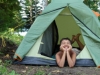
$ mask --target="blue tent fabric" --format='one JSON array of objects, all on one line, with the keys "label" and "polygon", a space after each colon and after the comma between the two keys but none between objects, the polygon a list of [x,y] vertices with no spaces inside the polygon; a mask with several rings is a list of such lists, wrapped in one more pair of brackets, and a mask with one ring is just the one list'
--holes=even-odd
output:
[{"label": "blue tent fabric", "polygon": [[[33,57],[26,57],[22,60],[24,61],[19,62],[21,61],[14,61],[13,64],[24,64],[31,65],[29,64],[34,65],[44,65],[57,66],[56,60],[50,60],[41,58]],[[75,65],[76,67],[81,66],[91,67],[89,66],[93,67],[96,67],[96,65],[92,59],[77,59]],[[67,62],[66,61],[65,66],[68,66]]]}]

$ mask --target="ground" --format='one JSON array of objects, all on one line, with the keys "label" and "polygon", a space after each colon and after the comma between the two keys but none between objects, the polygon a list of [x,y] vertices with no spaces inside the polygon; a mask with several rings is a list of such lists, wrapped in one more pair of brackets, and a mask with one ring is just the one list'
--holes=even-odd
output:
[{"label": "ground", "polygon": [[18,73],[22,75],[36,75],[34,74],[41,75],[100,75],[100,69],[95,67],[78,67],[70,68],[68,67],[60,68],[56,66],[57,67],[51,66],[39,66],[25,65],[12,65],[8,68],[11,70],[14,70]]},{"label": "ground", "polygon": [[[10,71],[15,70],[15,72],[21,75],[100,75],[100,68],[94,67],[78,67],[70,68],[68,67],[60,68],[57,66],[40,66],[26,65],[12,65],[14,64],[10,65],[7,67],[9,70]],[[10,60],[5,57],[3,58],[2,58],[4,62],[4,59],[8,60]]]},{"label": "ground", "polygon": [[[14,65],[12,64],[8,66],[7,67],[9,71],[15,70],[15,72],[21,75],[100,75],[100,68],[94,67],[78,67],[70,68],[68,67],[60,68],[57,66],[40,66],[26,65]],[[7,51],[6,52],[5,50],[3,55],[0,55],[0,60],[5,61],[6,60],[10,61],[9,60],[13,61],[13,58],[12,60],[15,51],[17,48],[17,46],[13,44],[14,45],[7,45],[6,49],[7,47]]]}]

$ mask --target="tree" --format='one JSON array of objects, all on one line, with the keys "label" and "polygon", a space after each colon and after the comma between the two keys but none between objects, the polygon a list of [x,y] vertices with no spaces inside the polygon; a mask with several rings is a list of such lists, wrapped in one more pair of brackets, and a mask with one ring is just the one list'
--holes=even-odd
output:
[{"label": "tree", "polygon": [[[4,47],[6,47],[7,40],[8,41],[12,41],[12,37],[10,37],[14,35],[14,31],[21,27],[24,23],[23,22],[19,11],[21,10],[20,4],[18,0],[0,0],[0,53],[2,49],[4,50],[8,50],[9,49],[4,49]],[[19,38],[18,35],[17,37]]]},{"label": "tree", "polygon": [[36,4],[40,3],[39,2],[38,0],[23,0],[25,1],[21,0],[20,1],[22,4],[22,8],[21,13],[22,11],[24,12],[20,14],[22,14],[23,19],[26,23],[24,27],[28,29],[29,29],[32,24],[37,16],[41,13],[41,10],[42,8]]},{"label": "tree", "polygon": [[[20,1],[22,8],[21,12],[23,19],[25,22],[26,23],[24,27],[26,28],[24,29],[29,29],[32,24],[36,18],[42,11],[43,9],[44,11],[44,9],[48,4],[48,2],[49,4],[51,0],[20,0]],[[40,2],[41,2],[41,3],[40,4]]]},{"label": "tree", "polygon": [[43,6],[42,10],[44,10],[44,8],[52,1],[50,0],[40,0],[41,2],[42,8]]},{"label": "tree", "polygon": [[12,28],[18,25],[19,23],[19,19],[21,22],[21,17],[19,13],[20,8],[21,9],[19,5],[19,2],[16,0],[0,0],[0,32],[7,30],[8,28]]},{"label": "tree", "polygon": [[88,6],[90,6],[88,7],[95,11],[98,11],[97,7],[98,8],[97,2],[98,3],[99,0],[84,0],[84,3]]},{"label": "tree", "polygon": [[[99,4],[99,0],[84,0],[84,2],[90,9],[99,13],[100,11],[100,10],[98,10],[100,2]],[[99,21],[100,20],[100,16],[98,16]]]}]

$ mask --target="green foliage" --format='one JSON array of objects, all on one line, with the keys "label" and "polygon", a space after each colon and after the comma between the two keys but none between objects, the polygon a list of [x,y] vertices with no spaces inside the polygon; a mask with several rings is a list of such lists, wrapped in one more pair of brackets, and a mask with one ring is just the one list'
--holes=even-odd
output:
[{"label": "green foliage", "polygon": [[13,60],[3,60],[5,61],[0,60],[0,67],[2,65],[6,67],[11,65],[12,61]]},{"label": "green foliage", "polygon": [[4,66],[0,65],[0,75],[7,75],[7,68]]},{"label": "green foliage", "polygon": [[34,0],[24,0],[26,1],[25,4],[27,6],[32,6],[30,5],[34,4]]},{"label": "green foliage", "polygon": [[[26,28],[29,29],[32,24],[34,22],[35,18],[38,16],[42,10],[41,10],[42,7],[36,5],[39,3],[39,0],[25,0],[25,1],[21,0],[20,2],[25,6],[22,6],[23,9],[21,11],[25,11],[25,14],[23,12],[22,15],[25,15],[26,14],[27,17],[23,17],[23,19],[25,21],[25,26],[24,26]],[[23,10],[24,9],[24,10]]]},{"label": "green foliage", "polygon": [[14,70],[13,70],[7,75],[19,75],[21,74],[16,74]]},{"label": "green foliage", "polygon": [[[6,60],[3,64],[2,60],[0,60],[0,75],[20,75],[16,73],[13,69],[12,71],[8,71],[7,67],[6,66],[9,66],[11,63],[8,62],[11,62],[12,61]],[[8,63],[9,63],[9,64]]]},{"label": "green foliage", "polygon": [[6,66],[4,67],[9,66],[10,66],[12,62],[12,60],[5,60],[3,64],[3,66]]},{"label": "green foliage", "polygon": [[10,73],[5,66],[1,65],[0,66],[0,75],[19,75],[21,74],[17,74],[13,69]]},{"label": "green foliage", "polygon": [[48,3],[51,3],[51,0],[48,0]]},{"label": "green foliage", "polygon": [[0,0],[0,32],[4,31],[8,28],[12,28],[18,26],[20,22],[21,23],[22,23],[21,18],[19,11],[21,8],[19,5],[19,4],[18,0]]},{"label": "green foliage", "polygon": [[[4,55],[7,51],[15,50],[21,42],[23,38],[24,37],[17,34],[15,34],[14,29],[8,29],[8,31],[3,31],[5,32],[0,33],[1,37],[0,35],[0,55]],[[12,48],[13,48],[13,49],[12,50]]]},{"label": "green foliage", "polygon": [[11,42],[10,43],[14,42],[12,43],[15,43],[17,45],[19,45],[21,42],[23,38],[24,37],[16,34],[12,34],[14,35],[9,36],[9,40],[13,41]]},{"label": "green foliage", "polygon": [[[97,2],[99,2],[99,0],[84,0],[84,3],[92,10],[97,11],[95,12],[100,12],[97,8],[98,8]],[[99,22],[100,20],[100,16],[98,16]]]},{"label": "green foliage", "polygon": [[97,3],[99,0],[84,0],[84,3],[88,6],[90,6],[88,7],[95,11],[99,11],[96,9],[98,8]]},{"label": "green foliage", "polygon": [[45,72],[40,70],[38,71],[33,75],[45,75]]},{"label": "green foliage", "polygon": [[[19,45],[23,38],[24,37],[17,34],[15,34],[15,32],[13,28],[10,28],[5,31],[0,33],[1,36],[0,37],[2,40],[2,46],[5,46],[5,39],[8,39],[10,43],[15,43],[17,45]],[[10,42],[10,41],[11,41],[12,42]]]}]

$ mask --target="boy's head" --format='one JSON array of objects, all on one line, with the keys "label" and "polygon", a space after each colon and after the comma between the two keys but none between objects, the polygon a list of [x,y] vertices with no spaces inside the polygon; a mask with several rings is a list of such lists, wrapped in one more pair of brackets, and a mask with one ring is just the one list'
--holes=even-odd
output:
[{"label": "boy's head", "polygon": [[60,41],[60,46],[63,40],[67,40],[71,43],[69,44],[72,44],[72,41],[68,38],[62,38]]}]

